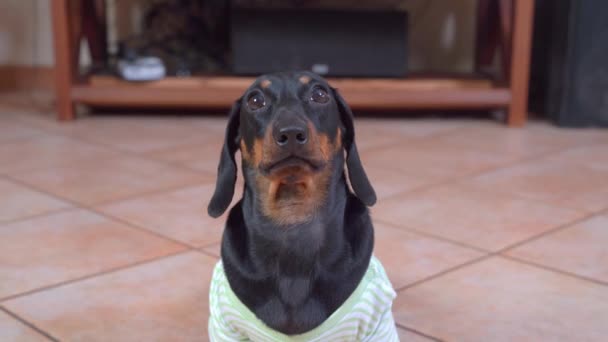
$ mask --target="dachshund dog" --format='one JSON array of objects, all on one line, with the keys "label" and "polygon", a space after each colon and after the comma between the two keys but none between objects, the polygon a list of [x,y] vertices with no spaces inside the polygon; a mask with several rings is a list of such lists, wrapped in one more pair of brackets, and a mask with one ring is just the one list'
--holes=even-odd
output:
[{"label": "dachshund dog", "polygon": [[209,330],[211,339],[216,341],[247,340],[262,341],[305,340],[392,341],[398,339],[391,311],[395,293],[380,263],[372,254],[374,241],[373,226],[367,207],[376,203],[376,196],[365,172],[357,150],[352,112],[338,91],[317,75],[307,72],[291,72],[265,75],[258,78],[234,104],[230,112],[219,163],[216,188],[208,206],[209,215],[216,218],[225,212],[232,201],[237,173],[235,154],[240,149],[244,182],[242,198],[229,212],[221,246],[221,260],[215,268],[211,285]]}]

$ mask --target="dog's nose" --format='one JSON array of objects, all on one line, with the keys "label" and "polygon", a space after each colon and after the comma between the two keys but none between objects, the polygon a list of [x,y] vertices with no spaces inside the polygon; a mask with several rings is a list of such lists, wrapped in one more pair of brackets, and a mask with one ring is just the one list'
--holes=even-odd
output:
[{"label": "dog's nose", "polygon": [[277,144],[282,147],[303,145],[308,142],[308,135],[306,127],[294,126],[288,126],[274,130],[274,138]]}]

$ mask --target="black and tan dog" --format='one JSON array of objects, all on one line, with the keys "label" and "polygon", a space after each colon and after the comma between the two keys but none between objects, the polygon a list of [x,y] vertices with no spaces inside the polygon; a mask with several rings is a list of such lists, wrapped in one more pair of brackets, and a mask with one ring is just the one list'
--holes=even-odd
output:
[{"label": "black and tan dog", "polygon": [[[233,197],[237,171],[234,154],[240,149],[245,183],[242,198],[230,211],[225,228],[221,249],[221,274],[214,273],[214,277],[225,277],[232,293],[255,317],[277,333],[288,335],[303,334],[323,325],[360,287],[370,268],[374,239],[373,228],[367,207],[375,204],[376,196],[362,166],[356,146],[352,112],[338,92],[319,76],[306,72],[267,74],[257,79],[241,98],[237,100],[229,114],[229,119],[219,165],[216,189],[208,207],[209,214],[214,217],[222,215],[228,207]],[[219,320],[215,324],[228,324],[213,305],[231,305],[229,300],[212,299],[211,319]],[[246,316],[234,318],[235,312],[231,312],[235,324],[227,329],[233,332],[239,329],[239,319],[247,320]],[[226,295],[212,284],[212,297]],[[389,297],[388,310],[394,296],[391,289],[385,289]],[[345,173],[346,163],[352,193],[348,185]],[[393,322],[390,313],[383,319]],[[210,329],[221,330],[210,323]],[[226,335],[221,336],[217,340],[227,339]]]}]

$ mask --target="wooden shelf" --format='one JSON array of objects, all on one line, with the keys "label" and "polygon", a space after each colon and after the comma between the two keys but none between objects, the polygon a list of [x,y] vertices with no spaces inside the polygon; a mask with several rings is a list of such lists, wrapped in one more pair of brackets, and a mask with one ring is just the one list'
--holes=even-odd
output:
[{"label": "wooden shelf", "polygon": [[[396,109],[405,107],[414,109],[439,108],[490,108],[507,106],[511,100],[510,88],[495,86],[489,79],[439,78],[383,79],[341,79],[329,79],[330,84],[339,89],[348,102],[353,108]],[[243,77],[208,76],[183,78],[168,78],[158,81],[139,83],[127,82],[111,76],[91,76],[86,84],[72,86],[71,94],[72,100],[82,103],[101,106],[160,106],[169,107],[173,106],[190,107],[229,107],[235,99],[242,95],[246,88],[253,82],[253,78]]]},{"label": "wooden shelf", "polygon": [[[534,1],[526,0],[477,0],[476,31],[474,70],[481,71],[486,67],[494,65],[495,57],[500,57],[501,70],[497,78],[504,80],[504,84],[495,84],[488,80],[451,77],[441,78],[375,79],[329,79],[332,85],[338,88],[351,106],[358,109],[427,109],[504,108],[508,111],[507,123],[512,126],[521,126],[526,122],[529,67]],[[88,1],[80,0],[52,0],[58,120],[71,120],[75,118],[74,105],[79,103],[102,106],[193,107],[215,108],[228,106],[243,93],[253,79],[245,77],[202,76],[184,79],[178,78],[168,78],[157,82],[141,83],[128,83],[113,77],[92,76],[82,82],[78,68],[81,44],[86,38],[93,63],[103,65],[107,60],[105,0]]]}]

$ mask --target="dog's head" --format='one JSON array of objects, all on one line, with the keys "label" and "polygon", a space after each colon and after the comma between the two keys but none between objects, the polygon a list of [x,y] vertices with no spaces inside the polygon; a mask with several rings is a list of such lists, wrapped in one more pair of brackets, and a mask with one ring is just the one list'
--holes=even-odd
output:
[{"label": "dog's head", "polygon": [[353,114],[339,93],[320,77],[308,72],[270,74],[259,77],[231,109],[220,159],[216,189],[208,207],[209,215],[219,217],[227,208],[232,200],[237,173],[235,153],[240,148],[246,183],[254,189],[264,215],[279,224],[292,224],[305,222],[325,200],[332,173],[343,172],[344,150],[346,154],[346,163],[351,186],[356,196],[369,207],[375,203],[376,196],[361,164],[354,138]]}]

